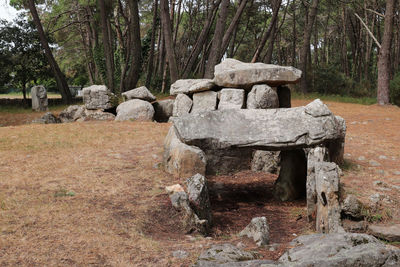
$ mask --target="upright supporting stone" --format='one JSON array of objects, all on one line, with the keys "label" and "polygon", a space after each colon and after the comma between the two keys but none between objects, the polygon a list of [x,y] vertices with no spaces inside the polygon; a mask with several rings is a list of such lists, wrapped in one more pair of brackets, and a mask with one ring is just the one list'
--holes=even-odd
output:
[{"label": "upright supporting stone", "polygon": [[194,211],[200,220],[207,220],[207,225],[211,227],[212,221],[211,206],[210,204],[208,187],[207,186],[207,182],[204,176],[200,174],[196,174],[191,177],[187,179],[188,197],[189,202],[190,206]]},{"label": "upright supporting stone", "polygon": [[192,113],[197,113],[203,111],[211,111],[216,110],[217,106],[217,93],[213,91],[204,91],[206,92],[202,92],[193,94],[193,106],[191,112]]},{"label": "upright supporting stone", "polygon": [[306,184],[307,198],[307,218],[309,222],[315,220],[316,214],[317,196],[315,184],[315,164],[319,162],[329,161],[328,150],[324,147],[317,147],[312,149],[308,152],[307,167],[307,180]]},{"label": "upright supporting stone", "polygon": [[169,131],[165,139],[164,143],[164,147],[163,164],[166,172],[173,174],[176,177],[189,177],[198,173],[205,176],[206,168],[206,156],[202,150],[197,147],[187,145],[181,142],[177,137],[173,125]]},{"label": "upright supporting stone", "polygon": [[48,103],[47,92],[45,87],[41,85],[39,85],[31,88],[32,108],[32,110],[37,111],[47,111],[48,109]]},{"label": "upright supporting stone", "polygon": [[317,210],[316,227],[316,231],[320,233],[336,233],[341,232],[342,228],[341,226],[340,215],[341,211],[339,201],[339,167],[335,163],[329,162],[320,162],[315,164],[315,174],[317,198]]},{"label": "upright supporting stone", "polygon": [[296,150],[281,151],[281,170],[279,176],[274,185],[274,196],[282,201],[288,201],[297,199],[306,195],[306,187],[307,165],[307,160],[304,152],[301,148]]}]

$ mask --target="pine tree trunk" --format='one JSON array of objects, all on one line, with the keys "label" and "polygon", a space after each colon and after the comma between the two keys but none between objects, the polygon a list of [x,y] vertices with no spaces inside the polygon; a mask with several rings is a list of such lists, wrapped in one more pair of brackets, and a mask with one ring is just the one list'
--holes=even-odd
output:
[{"label": "pine tree trunk", "polygon": [[44,31],[35,5],[34,0],[28,0],[28,6],[34,22],[38,31],[40,40],[43,47],[45,51],[45,54],[49,62],[49,64],[54,74],[56,80],[57,86],[61,94],[64,103],[69,104],[72,102],[72,97],[66,80],[57,63],[54,58],[54,57],[50,48]]},{"label": "pine tree trunk", "polygon": [[207,63],[205,67],[205,78],[213,78],[214,74],[214,69],[215,65],[219,63],[221,50],[222,41],[225,29],[226,23],[226,19],[228,14],[228,10],[230,1],[228,0],[222,0],[221,6],[216,24],[216,28],[214,34],[211,48]]},{"label": "pine tree trunk", "polygon": [[108,19],[107,12],[104,0],[98,0],[100,12],[101,30],[102,30],[103,40],[104,54],[106,66],[107,86],[110,91],[114,92],[114,59],[111,44],[110,46],[109,23],[110,23]]},{"label": "pine tree trunk", "polygon": [[319,0],[313,0],[312,3],[311,7],[309,12],[308,21],[304,30],[303,43],[300,54],[300,62],[299,66],[301,71],[302,71],[302,76],[300,84],[301,91],[304,93],[307,93],[307,63],[309,58],[310,42],[312,30],[315,18],[316,17]]},{"label": "pine tree trunk", "polygon": [[146,87],[150,88],[153,73],[154,65],[154,59],[155,43],[157,27],[158,5],[158,0],[154,0],[153,7],[153,28],[151,38],[151,45],[148,59],[147,72],[146,77],[146,81],[145,83]]},{"label": "pine tree trunk", "polygon": [[384,27],[384,32],[382,40],[381,47],[378,57],[378,81],[377,100],[379,105],[384,105],[389,104],[390,99],[389,98],[390,66],[390,55],[392,38],[393,28],[394,14],[395,4],[396,0],[386,0],[386,7]]},{"label": "pine tree trunk", "polygon": [[178,71],[176,63],[175,55],[174,50],[172,44],[173,44],[172,35],[171,22],[169,13],[169,9],[168,0],[161,0],[160,3],[161,16],[163,27],[163,33],[165,44],[166,51],[170,73],[171,83],[175,82],[178,78]]}]

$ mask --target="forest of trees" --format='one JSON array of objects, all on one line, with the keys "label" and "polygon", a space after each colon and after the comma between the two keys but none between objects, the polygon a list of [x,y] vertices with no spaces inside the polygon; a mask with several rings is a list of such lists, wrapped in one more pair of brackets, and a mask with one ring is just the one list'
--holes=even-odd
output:
[{"label": "forest of trees", "polygon": [[[379,104],[400,103],[400,25],[399,2],[394,0],[181,0],[10,0],[11,5],[26,12],[26,16],[36,27],[42,48],[59,90],[67,103],[71,98],[67,85],[105,84],[117,94],[143,84],[154,91],[168,92],[170,84],[178,79],[189,78],[213,77],[214,66],[224,58],[231,57],[247,62],[260,62],[295,66],[303,71],[303,79],[296,89],[301,93],[315,92],[326,94],[348,95],[356,97],[375,96]],[[54,44],[49,46],[49,38]]]}]

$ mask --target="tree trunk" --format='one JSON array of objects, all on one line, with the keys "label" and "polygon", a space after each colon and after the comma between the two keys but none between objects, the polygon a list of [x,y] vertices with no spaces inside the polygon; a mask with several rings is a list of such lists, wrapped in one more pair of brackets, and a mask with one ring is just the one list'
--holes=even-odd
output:
[{"label": "tree trunk", "polygon": [[296,66],[297,65],[296,58],[296,48],[297,40],[296,17],[296,4],[295,0],[293,0],[292,6],[292,10],[293,14],[292,15],[293,19],[292,32],[293,37],[292,38],[292,47],[291,56],[292,60],[291,62],[292,66]]},{"label": "tree trunk", "polygon": [[312,3],[309,13],[308,17],[308,21],[304,29],[303,43],[300,54],[300,69],[302,72],[302,76],[300,84],[301,91],[304,93],[307,93],[307,63],[309,55],[311,34],[314,22],[317,13],[317,9],[319,1],[320,0],[313,0]]},{"label": "tree trunk", "polygon": [[384,105],[389,104],[389,93],[390,71],[390,56],[392,37],[393,30],[394,12],[395,8],[396,0],[386,0],[386,8],[384,24],[384,31],[381,46],[378,57],[378,81],[377,100],[379,105]]},{"label": "tree trunk", "polygon": [[208,14],[202,30],[198,37],[193,49],[183,69],[183,78],[187,78],[192,70],[192,69],[195,64],[197,59],[203,48],[203,46],[207,39],[208,35],[208,33],[213,23],[216,11],[221,1],[222,0],[218,0],[215,2],[213,2],[211,9]]},{"label": "tree trunk", "polygon": [[[241,0],[241,1],[237,10],[228,28],[223,37],[222,44],[218,61],[222,58],[228,46],[231,39],[232,35],[236,36],[238,25],[240,18],[244,10],[246,5],[249,0]],[[230,52],[233,53],[233,48],[232,48]],[[235,42],[231,43],[234,44],[234,43]]]},{"label": "tree trunk", "polygon": [[158,5],[158,0],[154,0],[153,7],[153,28],[151,38],[151,45],[148,60],[147,72],[145,86],[146,84],[146,87],[150,88],[152,76],[153,75],[154,63],[154,57],[155,43],[157,27]]},{"label": "tree trunk", "polygon": [[109,26],[108,24],[110,23],[107,14],[107,12],[105,4],[105,0],[98,0],[100,12],[101,30],[102,30],[103,40],[104,54],[106,66],[107,86],[110,91],[115,92],[114,87],[114,59],[111,45],[110,44]]},{"label": "tree trunk", "polygon": [[228,0],[222,0],[221,5],[220,11],[219,12],[213,39],[211,49],[206,66],[205,71],[205,78],[213,78],[214,74],[214,66],[219,63],[221,51],[221,46],[224,33],[226,24],[226,19],[228,14],[228,10],[230,1]]},{"label": "tree trunk", "polygon": [[139,13],[138,4],[138,0],[132,0],[128,1],[130,13],[130,21],[129,28],[130,36],[131,48],[130,67],[126,78],[126,82],[124,84],[124,88],[121,88],[121,91],[125,91],[130,90],[136,87],[137,81],[139,80],[141,65],[141,47],[140,30]]},{"label": "tree trunk", "polygon": [[174,50],[172,44],[173,40],[172,39],[172,35],[171,22],[169,13],[169,9],[168,0],[161,0],[160,3],[161,16],[163,27],[163,33],[165,44],[166,52],[168,60],[168,64],[170,72],[171,83],[175,82],[178,78],[178,71],[175,58]]},{"label": "tree trunk", "polygon": [[40,40],[43,47],[45,51],[45,54],[49,62],[49,64],[54,74],[56,80],[57,86],[61,94],[64,103],[69,104],[72,102],[72,97],[66,80],[58,65],[53,56],[52,52],[50,48],[44,31],[35,5],[34,0],[28,0],[28,6],[34,22],[38,31]]},{"label": "tree trunk", "polygon": [[274,28],[276,23],[279,11],[281,4],[281,0],[275,0],[274,3],[273,9],[273,13],[271,21],[268,27],[268,28],[264,34],[260,43],[257,48],[251,61],[253,63],[259,61],[261,53],[265,45],[271,34],[272,29]]}]

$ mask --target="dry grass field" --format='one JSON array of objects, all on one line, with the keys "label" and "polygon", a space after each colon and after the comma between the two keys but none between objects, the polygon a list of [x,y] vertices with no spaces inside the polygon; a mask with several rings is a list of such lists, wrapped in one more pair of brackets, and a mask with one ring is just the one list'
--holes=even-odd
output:
[{"label": "dry grass field", "polygon": [[[190,266],[202,250],[214,243],[231,242],[235,244],[242,241],[248,249],[258,250],[264,258],[276,259],[295,235],[312,231],[312,226],[305,221],[305,200],[288,203],[280,203],[273,200],[270,191],[274,176],[246,171],[230,176],[219,176],[209,177],[211,185],[222,184],[233,193],[220,196],[211,195],[216,227],[209,238],[182,234],[179,227],[179,215],[172,208],[164,191],[165,186],[177,183],[184,183],[185,177],[179,180],[164,172],[161,167],[164,138],[170,125],[146,122],[90,122],[49,125],[26,124],[33,119],[39,117],[41,113],[10,113],[1,112],[0,117],[0,162],[0,266]],[[344,116],[348,126],[345,151],[346,167],[341,180],[347,192],[354,193],[367,204],[371,194],[380,193],[388,196],[390,201],[370,215],[385,222],[399,222],[400,190],[375,186],[373,182],[378,180],[390,185],[400,186],[400,144],[400,108],[326,102],[334,114]],[[255,248],[251,241],[238,238],[236,234],[256,215],[265,215],[270,223],[272,242],[282,244],[277,251],[271,252]],[[172,258],[172,252],[180,249],[187,251],[190,256],[185,259]],[[294,100],[294,105],[303,105],[310,101]],[[380,166],[371,166],[370,159],[379,162]],[[358,160],[362,155],[366,160]]]}]

